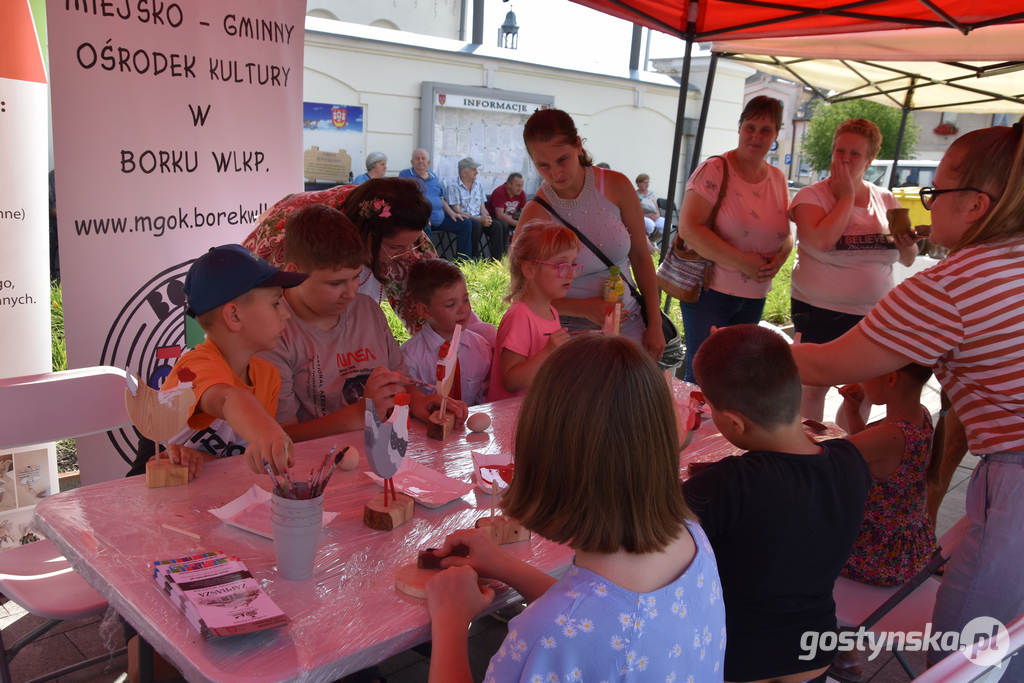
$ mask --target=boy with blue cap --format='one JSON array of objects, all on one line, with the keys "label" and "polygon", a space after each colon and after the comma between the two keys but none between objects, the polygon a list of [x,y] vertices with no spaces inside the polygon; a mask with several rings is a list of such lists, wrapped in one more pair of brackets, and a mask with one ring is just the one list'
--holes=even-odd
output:
[{"label": "boy with blue cap", "polygon": [[196,398],[186,428],[169,441],[186,448],[169,448],[173,460],[189,464],[195,472],[200,459],[244,454],[254,472],[265,472],[265,462],[279,473],[291,464],[291,441],[275,418],[281,380],[277,369],[270,363],[254,356],[258,352],[275,348],[289,314],[281,304],[283,289],[296,286],[306,279],[306,274],[280,271],[235,243],[213,248],[198,258],[189,269],[184,285],[188,314],[194,317],[206,333],[206,340],[184,355],[176,364],[163,386],[164,391],[190,381]]}]

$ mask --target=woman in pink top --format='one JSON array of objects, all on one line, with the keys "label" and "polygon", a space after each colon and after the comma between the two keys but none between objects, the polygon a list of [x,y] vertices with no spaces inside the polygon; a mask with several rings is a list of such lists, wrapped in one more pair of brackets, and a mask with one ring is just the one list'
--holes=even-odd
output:
[{"label": "woman in pink top", "polygon": [[[1024,337],[1024,146],[1021,121],[1010,127],[995,127],[974,131],[957,139],[945,154],[934,177],[935,187],[921,189],[922,203],[932,211],[932,241],[951,250],[950,255],[935,266],[904,281],[881,300],[857,326],[831,343],[795,345],[794,352],[804,384],[820,386],[859,381],[892,371],[912,361],[932,368],[965,426],[971,452],[982,458],[970,479],[966,507],[971,526],[951,560],[938,593],[933,620],[933,632],[958,632],[975,617],[991,617],[1005,624],[1024,611]],[[1024,657],[1013,658],[1002,680],[1024,681]],[[929,660],[943,653],[929,652]]]},{"label": "woman in pink top", "polygon": [[[782,103],[774,98],[757,96],[748,103],[741,114],[738,147],[719,157],[705,160],[689,178],[680,214],[679,238],[713,264],[710,286],[695,303],[681,302],[686,348],[686,380],[693,382],[692,359],[713,327],[759,322],[772,279],[787,258],[794,244],[787,219],[788,191],[786,179],[779,169],[764,161],[781,127]],[[712,230],[707,224],[718,197],[724,172],[728,173],[725,193]]]},{"label": "woman in pink top", "polygon": [[[830,177],[800,190],[790,206],[790,217],[797,223],[798,253],[791,281],[792,316],[795,328],[805,342],[824,343],[835,339],[853,327],[894,286],[893,265],[897,260],[905,266],[912,265],[917,255],[916,241],[909,233],[894,237],[888,230],[887,210],[901,207],[892,193],[864,180],[864,173],[879,152],[882,141],[881,132],[873,122],[860,118],[843,121],[834,134]],[[826,387],[805,386],[801,413],[804,417],[822,421]]]}]

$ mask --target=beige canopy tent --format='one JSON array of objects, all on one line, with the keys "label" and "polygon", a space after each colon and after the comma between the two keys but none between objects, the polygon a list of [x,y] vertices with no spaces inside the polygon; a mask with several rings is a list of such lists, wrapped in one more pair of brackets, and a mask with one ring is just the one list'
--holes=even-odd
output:
[{"label": "beige canopy tent", "polygon": [[829,103],[862,98],[910,110],[937,109],[973,113],[1024,112],[1024,61],[1020,61],[1024,39],[1024,26],[1016,23],[977,29],[966,35],[939,29],[870,32],[849,36],[820,36],[715,42],[712,49],[722,56],[748,63],[763,71],[804,83]]}]

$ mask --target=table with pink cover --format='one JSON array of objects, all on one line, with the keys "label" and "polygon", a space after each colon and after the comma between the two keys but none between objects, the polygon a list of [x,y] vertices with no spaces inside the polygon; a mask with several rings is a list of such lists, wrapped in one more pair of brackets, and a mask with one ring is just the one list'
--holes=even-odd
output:
[{"label": "table with pink cover", "polygon": [[[448,532],[473,526],[477,518],[489,514],[490,496],[475,489],[453,502],[433,510],[417,504],[414,519],[390,532],[373,531],[362,524],[363,505],[382,489],[366,477],[367,463],[362,455],[355,471],[335,473],[325,494],[324,511],[340,513],[324,529],[311,580],[289,581],[277,577],[272,541],[226,524],[207,512],[239,497],[254,484],[270,489],[269,477],[252,474],[240,457],[206,463],[200,476],[187,486],[147,489],[144,476],[118,480],[72,490],[43,500],[36,508],[36,518],[44,533],[60,547],[77,570],[150,643],[190,681],[332,681],[430,639],[429,617],[424,603],[394,590],[395,569],[415,561],[419,549],[440,545]],[[203,640],[151,579],[150,562],[196,552],[217,550],[240,557],[291,622],[287,627],[215,640]],[[466,483],[472,482],[472,451],[511,454],[513,432],[520,399],[509,399],[473,409],[491,415],[492,427],[479,435],[459,429],[446,443],[427,439],[422,425],[413,420],[408,455],[424,465]],[[550,573],[558,574],[572,562],[570,549],[535,536],[531,541],[504,546],[510,553]],[[689,462],[714,461],[736,452],[706,418],[696,439],[681,457],[681,473]],[[307,473],[331,445],[357,444],[362,452],[363,432],[352,432],[296,445],[296,473]],[[519,596],[509,589],[499,590],[494,608],[510,603]],[[201,535],[198,541],[162,527],[163,523]]]}]

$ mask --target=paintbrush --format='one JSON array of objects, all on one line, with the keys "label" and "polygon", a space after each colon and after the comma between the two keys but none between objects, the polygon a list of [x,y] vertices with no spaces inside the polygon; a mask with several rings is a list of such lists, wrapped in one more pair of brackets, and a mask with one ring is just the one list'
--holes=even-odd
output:
[{"label": "paintbrush", "polygon": [[318,496],[323,493],[334,471],[338,468],[346,453],[351,449],[347,446],[335,455],[333,465],[327,470],[325,475],[322,480],[317,483],[314,496]]}]

